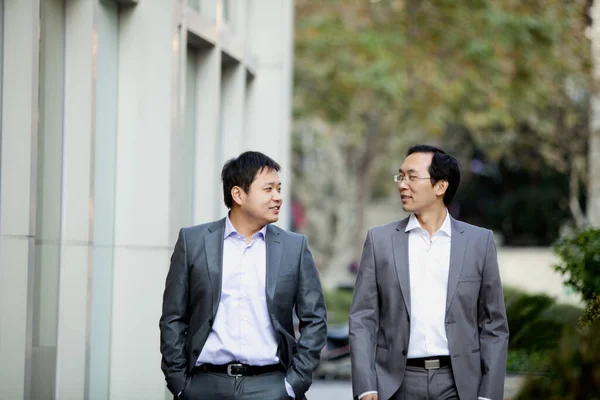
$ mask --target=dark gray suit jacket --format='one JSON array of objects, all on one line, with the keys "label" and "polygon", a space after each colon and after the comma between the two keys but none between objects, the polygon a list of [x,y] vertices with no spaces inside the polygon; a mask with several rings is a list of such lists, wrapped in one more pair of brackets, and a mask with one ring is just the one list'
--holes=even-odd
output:
[{"label": "dark gray suit jacket", "polygon": [[[162,315],[160,321],[162,368],[170,391],[177,395],[185,388],[190,373],[210,333],[220,300],[222,283],[223,241],[226,219],[215,222],[181,229],[173,254],[164,292]],[[278,356],[286,371],[286,379],[294,390],[297,399],[302,399],[311,384],[313,371],[319,363],[320,352],[326,341],[326,310],[320,280],[305,236],[289,232],[268,224],[265,237],[266,245],[266,293],[268,310],[278,341]],[[293,310],[295,306],[300,323],[300,338],[295,340],[293,324]]]},{"label": "dark gray suit jacket", "polygon": [[[509,335],[494,239],[491,231],[451,219],[452,230],[450,260],[445,323],[454,378],[460,398],[466,400],[475,400],[479,396],[495,400],[502,400]],[[353,392],[355,397],[367,391],[378,390],[380,400],[388,400],[399,388],[403,380],[409,341],[411,314],[408,245],[407,219],[368,230],[356,283],[350,318],[350,342],[351,348]]]}]

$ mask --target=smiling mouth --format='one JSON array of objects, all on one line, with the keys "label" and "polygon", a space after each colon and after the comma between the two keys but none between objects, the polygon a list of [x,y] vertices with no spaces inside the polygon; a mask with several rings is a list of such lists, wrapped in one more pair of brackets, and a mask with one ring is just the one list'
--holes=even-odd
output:
[{"label": "smiling mouth", "polygon": [[411,198],[411,196],[403,195],[401,195],[401,199],[403,200],[407,200]]}]

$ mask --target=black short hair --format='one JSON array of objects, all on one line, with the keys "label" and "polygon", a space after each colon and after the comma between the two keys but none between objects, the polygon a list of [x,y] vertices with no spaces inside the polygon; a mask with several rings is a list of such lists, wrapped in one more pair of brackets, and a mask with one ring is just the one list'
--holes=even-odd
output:
[{"label": "black short hair", "polygon": [[455,158],[444,151],[434,146],[418,144],[410,147],[407,153],[407,156],[415,153],[432,153],[433,155],[430,167],[428,171],[431,177],[431,181],[432,185],[439,181],[448,181],[448,187],[444,195],[444,203],[447,207],[451,203],[454,198],[460,183],[460,171],[458,162]]},{"label": "black short hair", "polygon": [[249,189],[257,174],[264,169],[273,170],[279,172],[281,168],[279,164],[269,157],[262,153],[254,151],[246,151],[238,156],[227,161],[222,168],[221,177],[223,187],[224,203],[230,210],[233,206],[233,199],[231,194],[231,190],[234,186],[238,186],[248,194]]}]

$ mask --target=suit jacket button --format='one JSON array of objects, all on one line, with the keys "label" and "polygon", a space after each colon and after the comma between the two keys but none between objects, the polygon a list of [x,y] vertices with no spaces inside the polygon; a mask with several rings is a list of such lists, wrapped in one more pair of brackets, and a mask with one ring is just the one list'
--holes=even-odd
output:
[{"label": "suit jacket button", "polygon": [[407,355],[407,351],[406,350],[402,350],[402,355],[405,356]]},{"label": "suit jacket button", "polygon": [[196,357],[199,355],[197,350],[194,350],[192,353],[193,356]]},{"label": "suit jacket button", "polygon": [[209,326],[212,326],[213,324],[213,319],[209,319],[208,322]]}]

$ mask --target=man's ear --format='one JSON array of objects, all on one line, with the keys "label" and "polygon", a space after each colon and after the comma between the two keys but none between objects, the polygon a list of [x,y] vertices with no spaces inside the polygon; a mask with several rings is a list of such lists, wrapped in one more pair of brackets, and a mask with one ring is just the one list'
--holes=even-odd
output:
[{"label": "man's ear", "polygon": [[448,188],[449,185],[447,181],[443,180],[436,182],[436,195],[439,196],[443,196]]},{"label": "man's ear", "polygon": [[238,186],[234,186],[231,190],[231,195],[233,200],[237,205],[241,205],[242,201],[242,189]]}]

